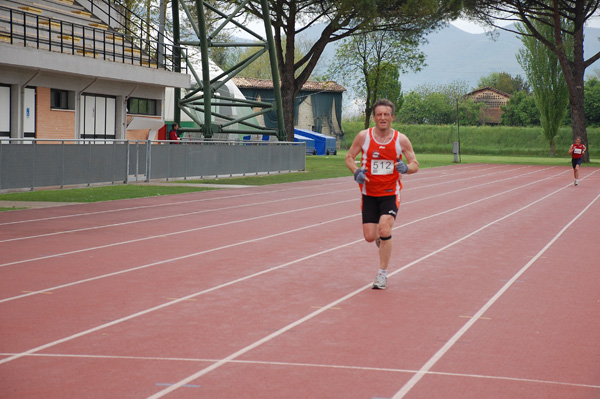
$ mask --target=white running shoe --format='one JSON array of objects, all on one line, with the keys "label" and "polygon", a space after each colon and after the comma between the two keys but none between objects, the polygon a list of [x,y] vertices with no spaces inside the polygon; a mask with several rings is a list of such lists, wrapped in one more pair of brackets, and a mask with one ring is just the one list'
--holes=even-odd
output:
[{"label": "white running shoe", "polygon": [[379,289],[383,290],[387,288],[386,287],[387,277],[381,274],[378,274],[373,284],[373,289]]},{"label": "white running shoe", "polygon": [[574,185],[577,186],[578,184],[578,180],[577,179],[574,181]]}]

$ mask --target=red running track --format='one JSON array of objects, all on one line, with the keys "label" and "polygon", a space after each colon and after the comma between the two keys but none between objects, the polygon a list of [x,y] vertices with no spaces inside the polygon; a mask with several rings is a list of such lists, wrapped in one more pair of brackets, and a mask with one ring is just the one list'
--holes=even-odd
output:
[{"label": "red running track", "polygon": [[405,177],[402,203],[393,234],[394,246],[387,291],[370,289],[377,270],[377,249],[363,240],[359,212],[359,192],[351,177],[316,181],[0,213],[0,395],[3,399],[24,398],[253,398],[427,399],[484,398],[600,399],[600,169],[584,168],[579,186],[573,186],[571,167],[516,166],[468,164],[421,170],[418,174]]}]

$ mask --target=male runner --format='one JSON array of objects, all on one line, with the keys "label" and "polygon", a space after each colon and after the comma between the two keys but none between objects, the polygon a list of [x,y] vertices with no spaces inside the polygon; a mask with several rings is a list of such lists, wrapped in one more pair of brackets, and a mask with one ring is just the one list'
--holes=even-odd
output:
[{"label": "male runner", "polygon": [[574,173],[574,185],[577,186],[579,181],[579,169],[582,162],[583,156],[586,150],[586,146],[581,143],[581,138],[577,137],[574,144],[571,145],[569,149],[569,154],[572,155],[572,165]]},{"label": "male runner", "polygon": [[[354,179],[359,185],[362,195],[361,207],[362,211],[363,233],[366,242],[376,242],[379,249],[379,271],[373,285],[373,289],[385,289],[387,280],[387,270],[392,250],[392,229],[398,210],[402,185],[400,181],[401,175],[416,173],[419,167],[411,142],[405,135],[393,129],[391,125],[395,115],[395,107],[393,103],[385,98],[376,101],[373,107],[373,116],[375,127],[363,130],[357,134],[345,158],[346,165],[354,175]],[[355,157],[362,152],[360,169],[356,164]],[[403,155],[406,162],[401,161]]]}]

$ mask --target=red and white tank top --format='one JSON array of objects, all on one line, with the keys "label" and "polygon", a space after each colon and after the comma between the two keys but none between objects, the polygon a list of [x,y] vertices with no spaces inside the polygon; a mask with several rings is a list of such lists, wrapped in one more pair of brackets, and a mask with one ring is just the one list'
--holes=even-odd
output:
[{"label": "red and white tank top", "polygon": [[575,144],[574,143],[573,148],[572,158],[576,159],[578,158],[582,158],[584,145],[582,144]]},{"label": "red and white tank top", "polygon": [[359,185],[363,194],[371,196],[379,196],[398,195],[402,187],[399,177],[400,176],[394,165],[398,159],[402,159],[402,154],[399,137],[399,132],[395,130],[390,140],[384,143],[377,141],[374,137],[373,132],[373,128],[370,128],[366,137],[362,148],[361,167],[366,170],[366,175],[370,181],[363,184]]}]

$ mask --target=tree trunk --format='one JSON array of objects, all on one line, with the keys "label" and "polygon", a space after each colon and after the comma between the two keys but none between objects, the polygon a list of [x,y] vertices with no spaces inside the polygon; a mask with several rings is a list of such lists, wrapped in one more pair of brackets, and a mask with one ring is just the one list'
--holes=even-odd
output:
[{"label": "tree trunk", "polygon": [[284,126],[286,133],[287,141],[294,142],[294,109],[295,95],[293,86],[293,82],[290,88],[290,82],[286,82],[286,79],[282,76],[281,88],[282,102],[284,122]]},{"label": "tree trunk", "polygon": [[588,149],[583,156],[583,162],[589,162],[589,145],[587,135],[584,107],[583,82],[583,78],[581,78],[579,83],[575,89],[575,94],[570,96],[571,122],[573,142],[579,137],[581,141]]},{"label": "tree trunk", "polygon": [[[581,9],[582,5],[580,1],[576,2],[577,11],[574,19],[573,46],[573,58],[571,62],[567,57],[560,30],[560,22],[557,3],[555,0],[554,9],[554,23],[555,37],[558,49],[556,53],[559,59],[569,91],[569,97],[570,103],[572,135],[573,141],[579,137],[584,145],[588,146],[586,124],[584,106],[584,76],[585,72],[584,51],[584,14]],[[589,150],[583,155],[583,162],[589,162]]]},{"label": "tree trunk", "polygon": [[[584,104],[584,80],[585,68],[583,54],[583,29],[574,35],[574,58],[571,63],[566,59],[566,55],[563,57],[559,57],[563,71],[569,90],[569,96],[571,116],[572,137],[574,141],[579,137],[584,145],[589,148],[587,134]],[[589,149],[583,155],[583,162],[589,162]]]}]

